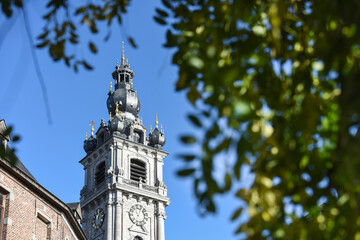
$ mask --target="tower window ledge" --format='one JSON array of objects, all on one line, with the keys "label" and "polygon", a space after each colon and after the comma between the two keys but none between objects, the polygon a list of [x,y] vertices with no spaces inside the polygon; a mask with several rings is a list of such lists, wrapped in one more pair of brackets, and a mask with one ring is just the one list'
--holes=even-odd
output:
[{"label": "tower window ledge", "polygon": [[125,183],[125,184],[139,188],[141,188],[147,190],[152,191],[157,193],[158,191],[158,187],[151,186],[144,183],[140,183],[140,182],[128,179],[123,179],[123,183]]}]

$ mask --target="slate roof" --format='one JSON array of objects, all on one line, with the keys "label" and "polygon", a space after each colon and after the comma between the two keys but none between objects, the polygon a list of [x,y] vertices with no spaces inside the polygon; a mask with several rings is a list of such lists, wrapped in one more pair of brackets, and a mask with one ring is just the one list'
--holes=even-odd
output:
[{"label": "slate roof", "polygon": [[[26,175],[30,178],[35,181],[38,181],[35,178],[25,166],[17,157],[18,156],[15,156],[17,160],[16,159],[16,163],[15,166]],[[6,147],[6,151],[10,151],[10,149],[7,145]],[[8,159],[5,160],[9,161]]]}]

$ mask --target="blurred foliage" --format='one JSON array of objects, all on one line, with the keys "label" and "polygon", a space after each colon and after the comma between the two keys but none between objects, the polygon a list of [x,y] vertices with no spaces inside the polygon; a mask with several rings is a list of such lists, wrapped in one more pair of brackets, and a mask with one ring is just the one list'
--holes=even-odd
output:
[{"label": "blurred foliage", "polygon": [[[73,68],[76,73],[80,65],[89,71],[94,68],[84,59],[80,58],[79,54],[75,54],[76,51],[71,46],[83,45],[88,47],[90,52],[96,54],[98,51],[95,43],[88,39],[81,39],[78,34],[83,26],[89,29],[92,35],[98,34],[99,30],[99,25],[103,27],[102,23],[106,23],[108,27],[108,31],[104,39],[105,41],[109,39],[111,35],[110,26],[114,20],[119,24],[122,24],[122,15],[126,13],[130,0],[117,0],[97,1],[97,4],[90,1],[85,2],[79,1],[74,8],[75,1],[71,2],[66,0],[48,0],[43,3],[46,4],[46,12],[43,17],[44,23],[43,30],[37,37],[38,43],[35,47],[47,49],[51,58],[55,61],[63,61],[68,66]],[[10,18],[15,8],[19,8],[24,11],[23,0],[0,0],[1,9],[4,15]],[[128,37],[129,44],[136,48],[136,44],[133,38]],[[72,54],[71,50],[74,50]]]},{"label": "blurred foliage", "polygon": [[[236,233],[244,233],[247,239],[360,239],[360,161],[359,132],[360,96],[357,92],[360,87],[360,29],[359,0],[348,1],[330,0],[267,0],[225,0],[221,1],[201,0],[162,0],[163,9],[156,9],[155,21],[167,28],[165,47],[174,49],[173,63],[180,68],[176,87],[178,91],[186,91],[188,100],[194,105],[194,114],[189,115],[189,119],[200,131],[200,135],[188,135],[181,137],[181,141],[190,146],[196,146],[202,151],[180,155],[184,162],[184,168],[177,173],[193,180],[195,194],[204,213],[216,212],[215,196],[230,192],[246,207],[235,208],[231,220],[240,222]],[[98,24],[105,21],[109,26],[115,18],[121,25],[121,15],[125,13],[128,1],[107,0],[94,5],[91,1],[71,12],[68,1],[48,0],[43,33],[38,36],[40,48],[48,48],[50,56],[56,61],[62,60],[77,71],[79,65],[92,69],[87,62],[67,53],[68,45],[78,45],[78,27],[86,25],[94,35],[98,32]],[[22,8],[22,0],[0,0],[3,14],[10,18],[13,8]],[[254,177],[250,188],[241,188],[239,183],[243,166],[249,166]],[[89,50],[93,53],[99,51],[93,42],[88,42]],[[244,215],[248,215],[248,221],[243,223],[239,220]],[[215,163],[221,163],[226,170],[217,169]],[[134,39],[128,41],[135,46]]]},{"label": "blurred foliage", "polygon": [[[15,166],[17,162],[17,158],[15,154],[16,149],[14,148],[9,148],[0,141],[0,159],[6,159],[12,165],[10,166]],[[10,125],[8,128],[3,130],[4,131],[0,131],[0,135],[4,137],[5,138],[9,138],[9,136],[13,135],[13,129]],[[17,143],[20,139],[21,138],[17,135],[15,135],[11,137],[11,141],[15,143],[16,141]]]},{"label": "blurred foliage", "polygon": [[[360,90],[360,17],[356,10],[360,8],[360,1],[324,0],[320,1],[298,0],[239,1],[235,0],[214,1],[208,0],[163,0],[163,8],[157,10],[155,21],[167,27],[165,46],[175,50],[172,61],[180,68],[176,87],[178,91],[187,91],[187,97],[195,109],[189,120],[201,131],[199,135],[188,135],[181,138],[184,143],[201,149],[200,153],[182,155],[185,167],[177,174],[193,179],[194,190],[199,203],[205,213],[216,212],[215,196],[231,191],[246,207],[235,209],[231,220],[240,222],[236,233],[244,233],[247,239],[360,239],[360,149],[359,144]],[[251,187],[246,189],[240,187],[241,169],[245,165],[249,166],[254,177]],[[241,225],[240,216],[248,215],[248,220]],[[225,170],[216,168],[220,162]]]}]

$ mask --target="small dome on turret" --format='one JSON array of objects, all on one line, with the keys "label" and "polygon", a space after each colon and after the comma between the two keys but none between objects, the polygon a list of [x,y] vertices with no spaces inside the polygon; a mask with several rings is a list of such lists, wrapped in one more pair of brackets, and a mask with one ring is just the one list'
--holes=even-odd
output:
[{"label": "small dome on turret", "polygon": [[84,145],[83,146],[86,153],[89,153],[93,151],[97,146],[97,139],[92,136],[90,136],[89,139],[88,139],[84,141]]},{"label": "small dome on turret", "polygon": [[87,136],[87,132],[86,134],[84,143],[83,147],[86,153],[89,153],[93,151],[97,146],[97,140],[94,136],[94,123],[93,121],[89,124],[92,126],[91,129],[91,135],[88,139]]},{"label": "small dome on turret", "polygon": [[[109,121],[109,128],[111,132],[117,132],[124,133],[125,131],[126,126],[125,125],[125,121],[124,116],[119,115],[118,109],[115,111],[117,112],[115,116]],[[121,112],[120,113],[121,115]]]},{"label": "small dome on turret", "polygon": [[156,116],[156,126],[155,130],[151,132],[151,128],[150,131],[149,138],[150,146],[161,149],[161,147],[165,145],[166,141],[166,139],[161,125],[161,130],[158,129],[158,120]]}]

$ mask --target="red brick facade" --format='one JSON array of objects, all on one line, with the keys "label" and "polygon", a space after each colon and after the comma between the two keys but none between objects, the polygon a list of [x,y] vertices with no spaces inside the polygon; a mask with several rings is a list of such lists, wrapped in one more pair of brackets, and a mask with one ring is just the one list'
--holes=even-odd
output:
[{"label": "red brick facade", "polygon": [[68,206],[19,169],[15,167],[11,167],[8,162],[0,159],[0,192],[6,195],[5,204],[5,209],[3,219],[1,235],[1,240],[66,240],[86,240],[85,236],[79,224]]}]

